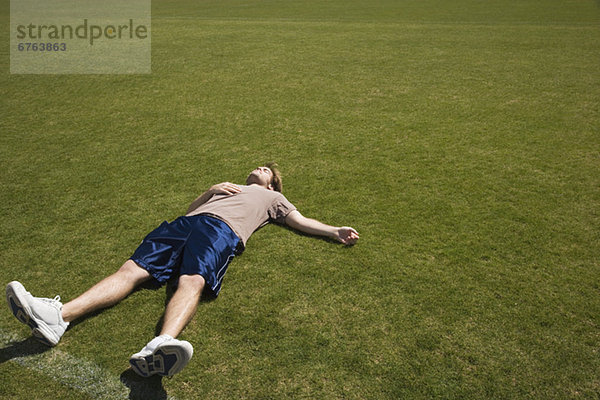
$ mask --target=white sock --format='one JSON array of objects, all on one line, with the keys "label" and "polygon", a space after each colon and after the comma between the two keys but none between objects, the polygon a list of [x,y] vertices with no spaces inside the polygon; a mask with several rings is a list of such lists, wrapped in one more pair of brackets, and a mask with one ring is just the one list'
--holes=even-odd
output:
[{"label": "white sock", "polygon": [[166,341],[169,340],[173,339],[173,337],[169,335],[164,334],[156,337],[147,344],[146,347],[148,350],[153,351],[157,346]]}]

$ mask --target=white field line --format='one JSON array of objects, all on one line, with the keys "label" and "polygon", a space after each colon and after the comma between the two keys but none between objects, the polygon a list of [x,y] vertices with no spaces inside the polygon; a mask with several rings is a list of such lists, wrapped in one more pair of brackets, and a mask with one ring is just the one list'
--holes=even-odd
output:
[{"label": "white field line", "polygon": [[[60,383],[98,399],[128,399],[133,392],[121,381],[120,377],[110,373],[95,363],[73,356],[55,347],[43,352],[30,354],[19,345],[13,346],[27,338],[0,329],[0,338],[3,354],[8,360],[32,371],[46,376]],[[155,392],[151,393],[152,389],[143,384],[131,382],[132,386],[135,385],[138,391],[147,391],[145,398],[159,398],[175,400],[171,395],[167,397],[163,390],[161,394]]]}]

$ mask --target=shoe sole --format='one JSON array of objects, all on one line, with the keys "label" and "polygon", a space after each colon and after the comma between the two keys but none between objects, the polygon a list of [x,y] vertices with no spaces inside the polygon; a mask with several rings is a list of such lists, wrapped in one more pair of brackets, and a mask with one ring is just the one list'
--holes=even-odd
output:
[{"label": "shoe sole", "polygon": [[31,308],[27,302],[26,298],[27,292],[20,282],[13,281],[8,284],[6,290],[6,296],[9,307],[14,316],[22,323],[28,326],[32,329],[32,335],[40,342],[49,346],[54,346],[58,343],[59,339],[56,335],[45,322],[35,317],[32,312]]},{"label": "shoe sole", "polygon": [[134,357],[130,358],[129,362],[133,370],[139,375],[143,377],[148,377],[156,374],[169,377],[181,371],[188,363],[193,353],[193,348],[188,342],[180,341],[176,344],[167,344],[158,346],[153,353],[145,357]]}]

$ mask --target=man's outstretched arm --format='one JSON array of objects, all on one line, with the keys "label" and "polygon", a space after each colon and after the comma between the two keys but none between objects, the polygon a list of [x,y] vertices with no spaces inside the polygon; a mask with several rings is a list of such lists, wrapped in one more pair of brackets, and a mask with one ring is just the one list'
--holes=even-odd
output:
[{"label": "man's outstretched arm", "polygon": [[304,217],[301,213],[296,210],[289,213],[285,219],[285,223],[292,228],[308,234],[329,237],[347,245],[353,245],[359,238],[358,232],[352,228],[347,226],[341,227],[336,227],[325,224],[314,219]]}]

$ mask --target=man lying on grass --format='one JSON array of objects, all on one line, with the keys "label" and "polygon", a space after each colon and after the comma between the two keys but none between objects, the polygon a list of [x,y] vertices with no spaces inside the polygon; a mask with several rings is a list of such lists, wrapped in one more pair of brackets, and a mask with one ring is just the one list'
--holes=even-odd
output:
[{"label": "man lying on grass", "polygon": [[282,182],[276,164],[268,164],[252,171],[246,180],[246,186],[226,182],[215,185],[198,197],[189,207],[186,214],[170,223],[165,222],[148,234],[129,260],[115,273],[107,277],[73,300],[62,305],[59,295],[53,299],[33,297],[17,280],[9,283],[6,289],[8,305],[18,320],[31,328],[33,336],[51,347],[58,343],[70,322],[99,309],[111,306],[122,300],[143,282],[153,279],[162,285],[170,281],[175,282],[176,289],[166,308],[161,332],[139,352],[131,356],[130,363],[135,372],[145,377],[155,374],[170,376],[182,370],[192,357],[193,349],[190,343],[175,339],[193,317],[203,290],[213,297],[218,296],[227,267],[236,254],[241,252],[251,234],[257,229],[271,221],[285,224],[304,233],[329,237],[347,245],[353,245],[360,237],[352,227],[335,227],[305,217],[281,194]]}]

